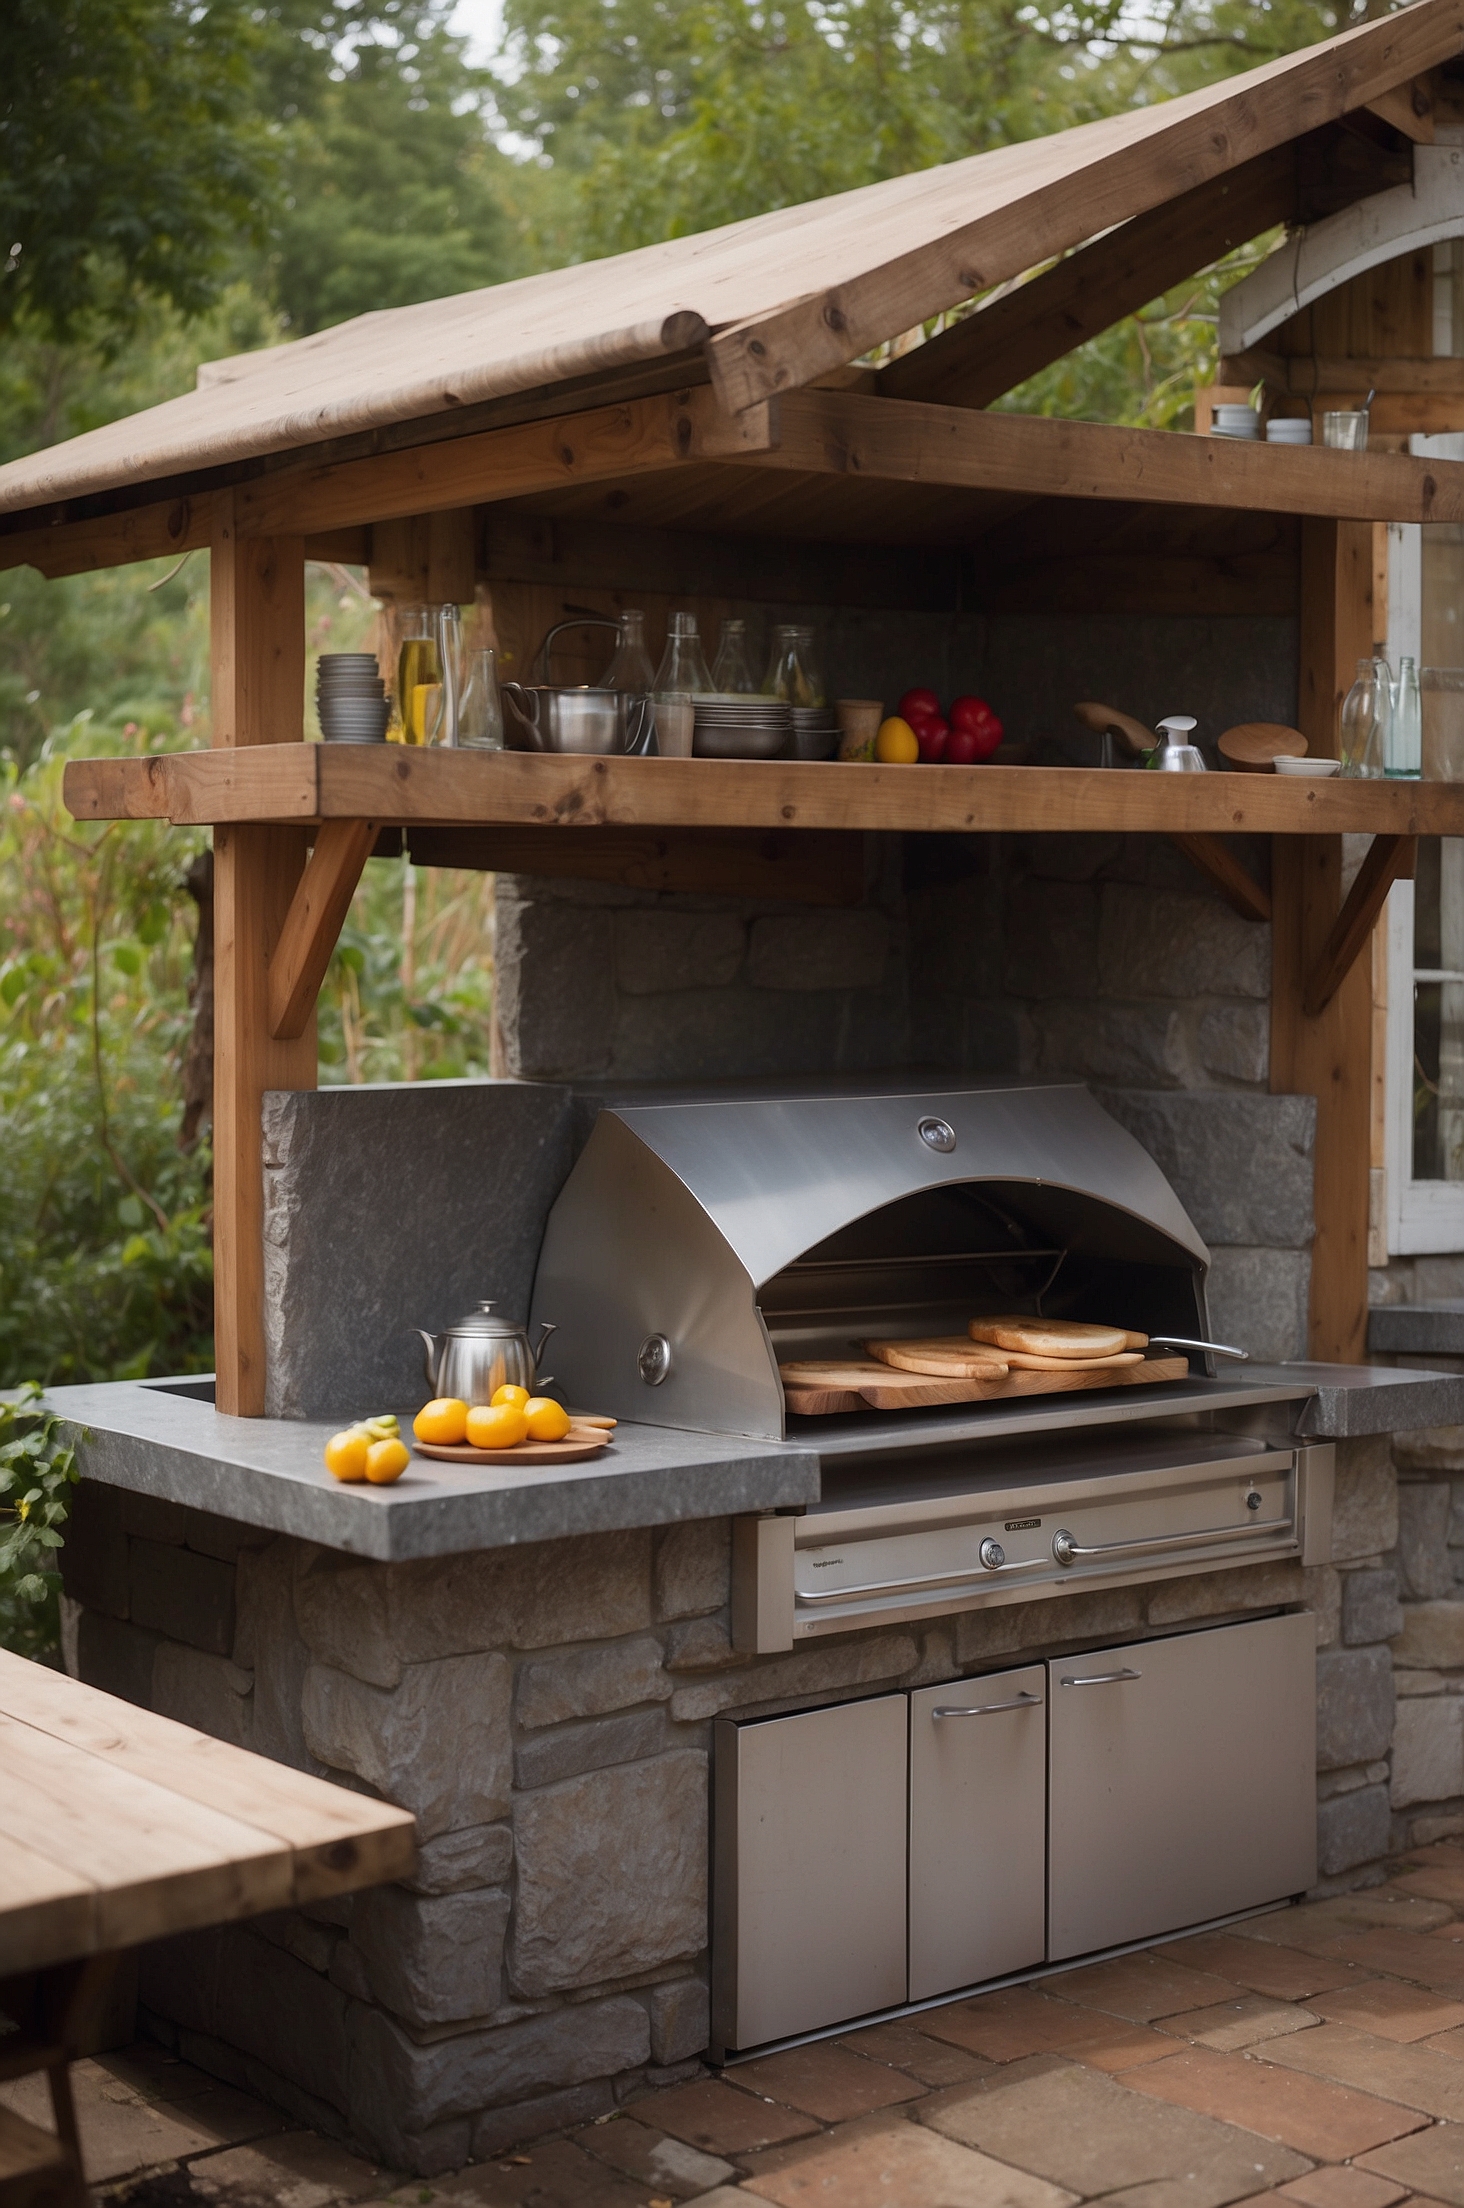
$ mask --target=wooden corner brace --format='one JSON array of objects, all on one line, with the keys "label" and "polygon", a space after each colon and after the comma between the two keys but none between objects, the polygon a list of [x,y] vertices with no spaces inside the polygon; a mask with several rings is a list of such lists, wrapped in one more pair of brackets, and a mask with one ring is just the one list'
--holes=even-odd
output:
[{"label": "wooden corner brace", "polygon": [[296,888],[268,967],[268,1012],[271,1035],[277,1040],[293,1040],[303,1035],[350,904],[376,840],[378,822],[338,819],[324,822],[317,833],[313,851]]},{"label": "wooden corner brace", "polygon": [[1413,878],[1418,840],[1414,835],[1375,835],[1351,888],[1306,979],[1302,1008],[1307,1018],[1315,1018],[1326,1008],[1370,937],[1394,880]]},{"label": "wooden corner brace", "polygon": [[1193,865],[1209,879],[1240,917],[1252,922],[1268,923],[1272,916],[1272,902],[1269,892],[1253,879],[1221,837],[1211,833],[1172,833],[1169,840]]}]

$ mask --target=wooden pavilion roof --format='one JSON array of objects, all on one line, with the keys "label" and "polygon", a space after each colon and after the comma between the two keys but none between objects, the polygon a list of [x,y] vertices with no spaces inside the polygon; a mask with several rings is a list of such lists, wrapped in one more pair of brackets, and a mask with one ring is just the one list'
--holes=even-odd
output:
[{"label": "wooden pavilion roof", "polygon": [[588,265],[570,267],[440,301],[372,313],[304,339],[206,366],[194,391],[0,468],[0,513],[14,518],[70,500],[198,476],[391,426],[434,420],[489,401],[589,384],[637,364],[692,362],[702,348],[722,406],[734,414],[850,362],[877,344],[1112,229],[1210,185],[1360,108],[1464,51],[1464,0],[1416,0],[1400,12],[1182,98]]}]

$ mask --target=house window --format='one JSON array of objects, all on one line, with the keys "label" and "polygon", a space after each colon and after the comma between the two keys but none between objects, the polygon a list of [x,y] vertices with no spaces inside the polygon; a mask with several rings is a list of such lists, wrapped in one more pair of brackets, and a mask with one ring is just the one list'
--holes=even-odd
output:
[{"label": "house window", "polygon": [[[1464,839],[1420,838],[1416,880],[1395,884],[1387,906],[1386,1193],[1386,1240],[1389,1255],[1464,1252]],[[1420,665],[1464,667],[1464,527],[1434,525],[1389,527],[1389,656],[1396,670],[1400,655],[1411,654]],[[1464,459],[1464,434],[1412,437],[1411,448],[1423,456]]]}]

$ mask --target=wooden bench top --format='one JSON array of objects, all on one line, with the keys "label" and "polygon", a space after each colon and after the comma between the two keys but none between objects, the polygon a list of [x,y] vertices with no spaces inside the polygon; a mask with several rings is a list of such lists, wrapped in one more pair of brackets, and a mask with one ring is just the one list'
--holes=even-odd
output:
[{"label": "wooden bench top", "polygon": [[411,1814],[236,1747],[0,1650],[0,1976],[299,1904],[409,1875],[415,1859],[415,1827]]}]

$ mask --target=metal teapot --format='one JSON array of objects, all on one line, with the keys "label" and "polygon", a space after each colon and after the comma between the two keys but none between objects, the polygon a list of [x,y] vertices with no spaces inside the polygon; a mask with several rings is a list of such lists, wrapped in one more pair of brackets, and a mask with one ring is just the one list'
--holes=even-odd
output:
[{"label": "metal teapot", "polygon": [[469,1314],[439,1336],[416,1328],[424,1344],[426,1377],[435,1397],[455,1397],[471,1406],[489,1404],[495,1391],[504,1384],[517,1384],[536,1392],[549,1384],[552,1375],[539,1376],[537,1369],[549,1336],[556,1330],[553,1322],[544,1322],[537,1349],[531,1348],[526,1329],[497,1314],[493,1300],[484,1300]]}]

